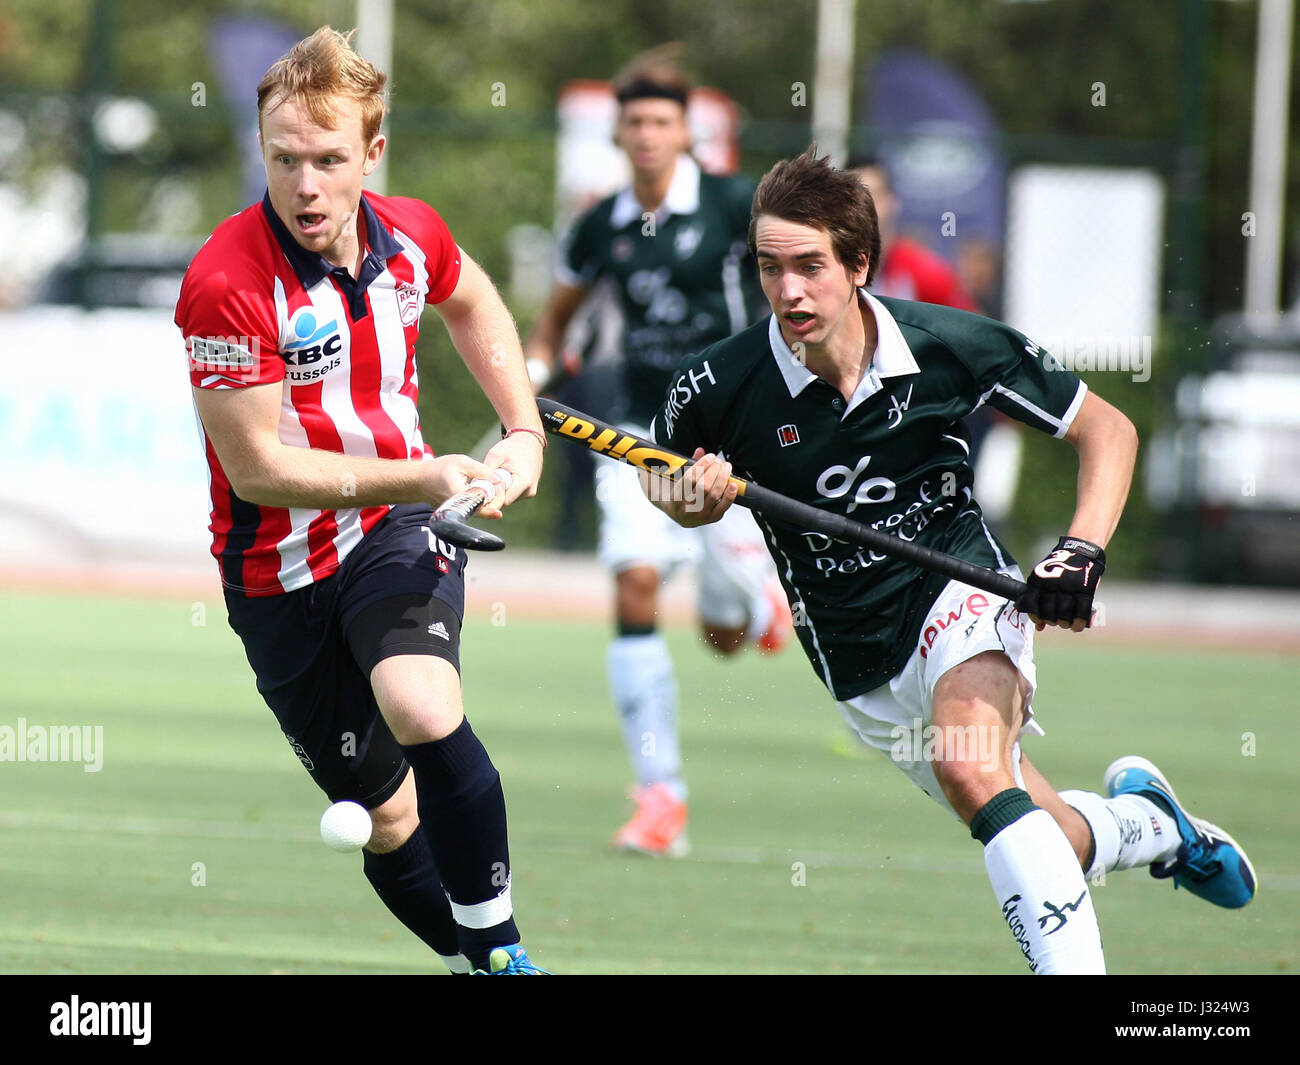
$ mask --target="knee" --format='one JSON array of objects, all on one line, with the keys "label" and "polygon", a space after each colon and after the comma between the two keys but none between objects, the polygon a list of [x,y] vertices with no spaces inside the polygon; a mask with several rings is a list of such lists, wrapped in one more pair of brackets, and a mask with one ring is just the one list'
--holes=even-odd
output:
[{"label": "knee", "polygon": [[1010,787],[1015,787],[1014,779],[981,761],[964,759],[942,759],[933,763],[935,775],[946,798],[963,822],[969,825],[977,812],[996,795]]},{"label": "knee", "polygon": [[625,620],[636,620],[653,619],[659,583],[659,574],[652,567],[638,566],[618,572],[616,579],[616,601],[619,617]]},{"label": "knee", "polygon": [[370,811],[372,826],[371,838],[364,849],[379,854],[388,853],[400,848],[420,825],[412,774],[408,774],[408,779],[395,795],[380,806]]},{"label": "knee", "polygon": [[718,628],[705,624],[701,629],[704,640],[714,650],[724,656],[731,656],[743,648],[745,640],[745,629]]},{"label": "knee", "polygon": [[371,673],[372,690],[377,704],[394,737],[403,745],[419,744],[441,739],[457,728],[463,718],[457,668],[447,660],[430,656],[406,655],[382,660]]}]

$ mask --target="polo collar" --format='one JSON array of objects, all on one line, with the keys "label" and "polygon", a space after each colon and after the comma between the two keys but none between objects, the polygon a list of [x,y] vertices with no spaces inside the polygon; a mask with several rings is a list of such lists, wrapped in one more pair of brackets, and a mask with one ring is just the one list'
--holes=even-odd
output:
[{"label": "polo collar", "polygon": [[[864,289],[858,289],[859,300],[867,305],[873,314],[877,325],[877,346],[869,368],[860,381],[844,413],[848,412],[881,389],[881,379],[918,373],[919,367],[894,318],[879,300]],[[777,314],[769,317],[769,340],[775,361],[792,398],[796,397],[812,383],[821,379],[797,359],[781,333]]]},{"label": "polo collar", "polygon": [[[662,224],[672,214],[684,215],[695,213],[699,208],[701,171],[695,160],[688,154],[684,153],[678,157],[673,176],[663,202],[654,213],[656,222]],[[634,221],[641,219],[645,212],[630,185],[617,194],[610,215],[611,228],[620,229]]]},{"label": "polo collar", "polygon": [[[322,256],[302,247],[294,238],[275,212],[267,191],[262,202],[263,212],[277,241],[304,287],[310,289],[338,268]],[[362,265],[361,274],[375,276],[383,272],[380,263],[401,252],[401,246],[380,221],[371,204],[363,192],[359,203],[366,223],[368,249]],[[376,263],[371,267],[369,261],[373,257]]]}]

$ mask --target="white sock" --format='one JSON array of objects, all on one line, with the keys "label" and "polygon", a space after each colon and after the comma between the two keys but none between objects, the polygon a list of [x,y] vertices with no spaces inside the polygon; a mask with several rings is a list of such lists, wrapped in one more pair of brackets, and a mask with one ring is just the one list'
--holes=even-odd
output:
[{"label": "white sock", "polygon": [[751,598],[749,602],[749,619],[747,625],[746,636],[751,643],[757,644],[768,632],[772,625],[774,618],[774,609],[771,601],[765,592],[762,594]]},{"label": "white sock", "polygon": [[720,521],[703,528],[705,550],[699,564],[709,570],[701,579],[702,617],[724,628],[745,627],[747,640],[755,644],[766,635],[774,620],[774,611],[767,584],[777,582],[775,566],[752,515],[740,508],[734,508]]},{"label": "white sock", "polygon": [[1059,793],[1061,798],[1080,813],[1089,824],[1095,844],[1094,860],[1086,875],[1090,880],[1102,873],[1143,866],[1172,859],[1179,849],[1181,838],[1176,821],[1167,811],[1145,797],[1129,794],[1108,798],[1089,792],[1072,790]]},{"label": "white sock", "polygon": [[656,635],[618,637],[610,645],[607,656],[609,682],[622,723],[626,747],[641,786],[663,782],[683,801],[687,798],[677,728],[678,693],[673,666],[664,637]]},{"label": "white sock", "polygon": [[1039,974],[1104,974],[1105,968],[1098,924],[1089,892],[1073,848],[1051,815],[1037,807],[997,832],[984,848],[985,866],[1003,916],[1032,970]]}]

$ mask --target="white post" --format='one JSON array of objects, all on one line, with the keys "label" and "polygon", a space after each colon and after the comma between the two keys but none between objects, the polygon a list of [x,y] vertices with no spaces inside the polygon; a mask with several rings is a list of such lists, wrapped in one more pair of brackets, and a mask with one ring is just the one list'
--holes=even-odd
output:
[{"label": "white post", "polygon": [[1250,320],[1278,315],[1284,231],[1284,202],[1291,58],[1291,42],[1294,0],[1260,0],[1254,93],[1251,168],[1248,209],[1254,217],[1254,236],[1246,236],[1245,311]]},{"label": "white post", "polygon": [[829,154],[834,165],[842,167],[846,164],[851,113],[853,74],[855,0],[819,0],[812,108],[812,133],[821,154]]},{"label": "white post", "polygon": [[[393,0],[356,0],[356,20],[357,32],[353,42],[356,51],[389,77],[387,88],[391,92],[392,80]],[[367,189],[383,196],[386,190],[386,157],[365,181]]]}]

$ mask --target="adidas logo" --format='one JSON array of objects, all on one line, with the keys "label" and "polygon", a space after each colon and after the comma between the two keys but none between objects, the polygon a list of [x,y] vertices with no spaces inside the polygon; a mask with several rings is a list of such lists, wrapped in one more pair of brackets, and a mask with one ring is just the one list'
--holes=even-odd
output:
[{"label": "adidas logo", "polygon": [[450,637],[444,623],[438,621],[429,625],[427,630],[430,635],[435,635],[449,641]]}]

